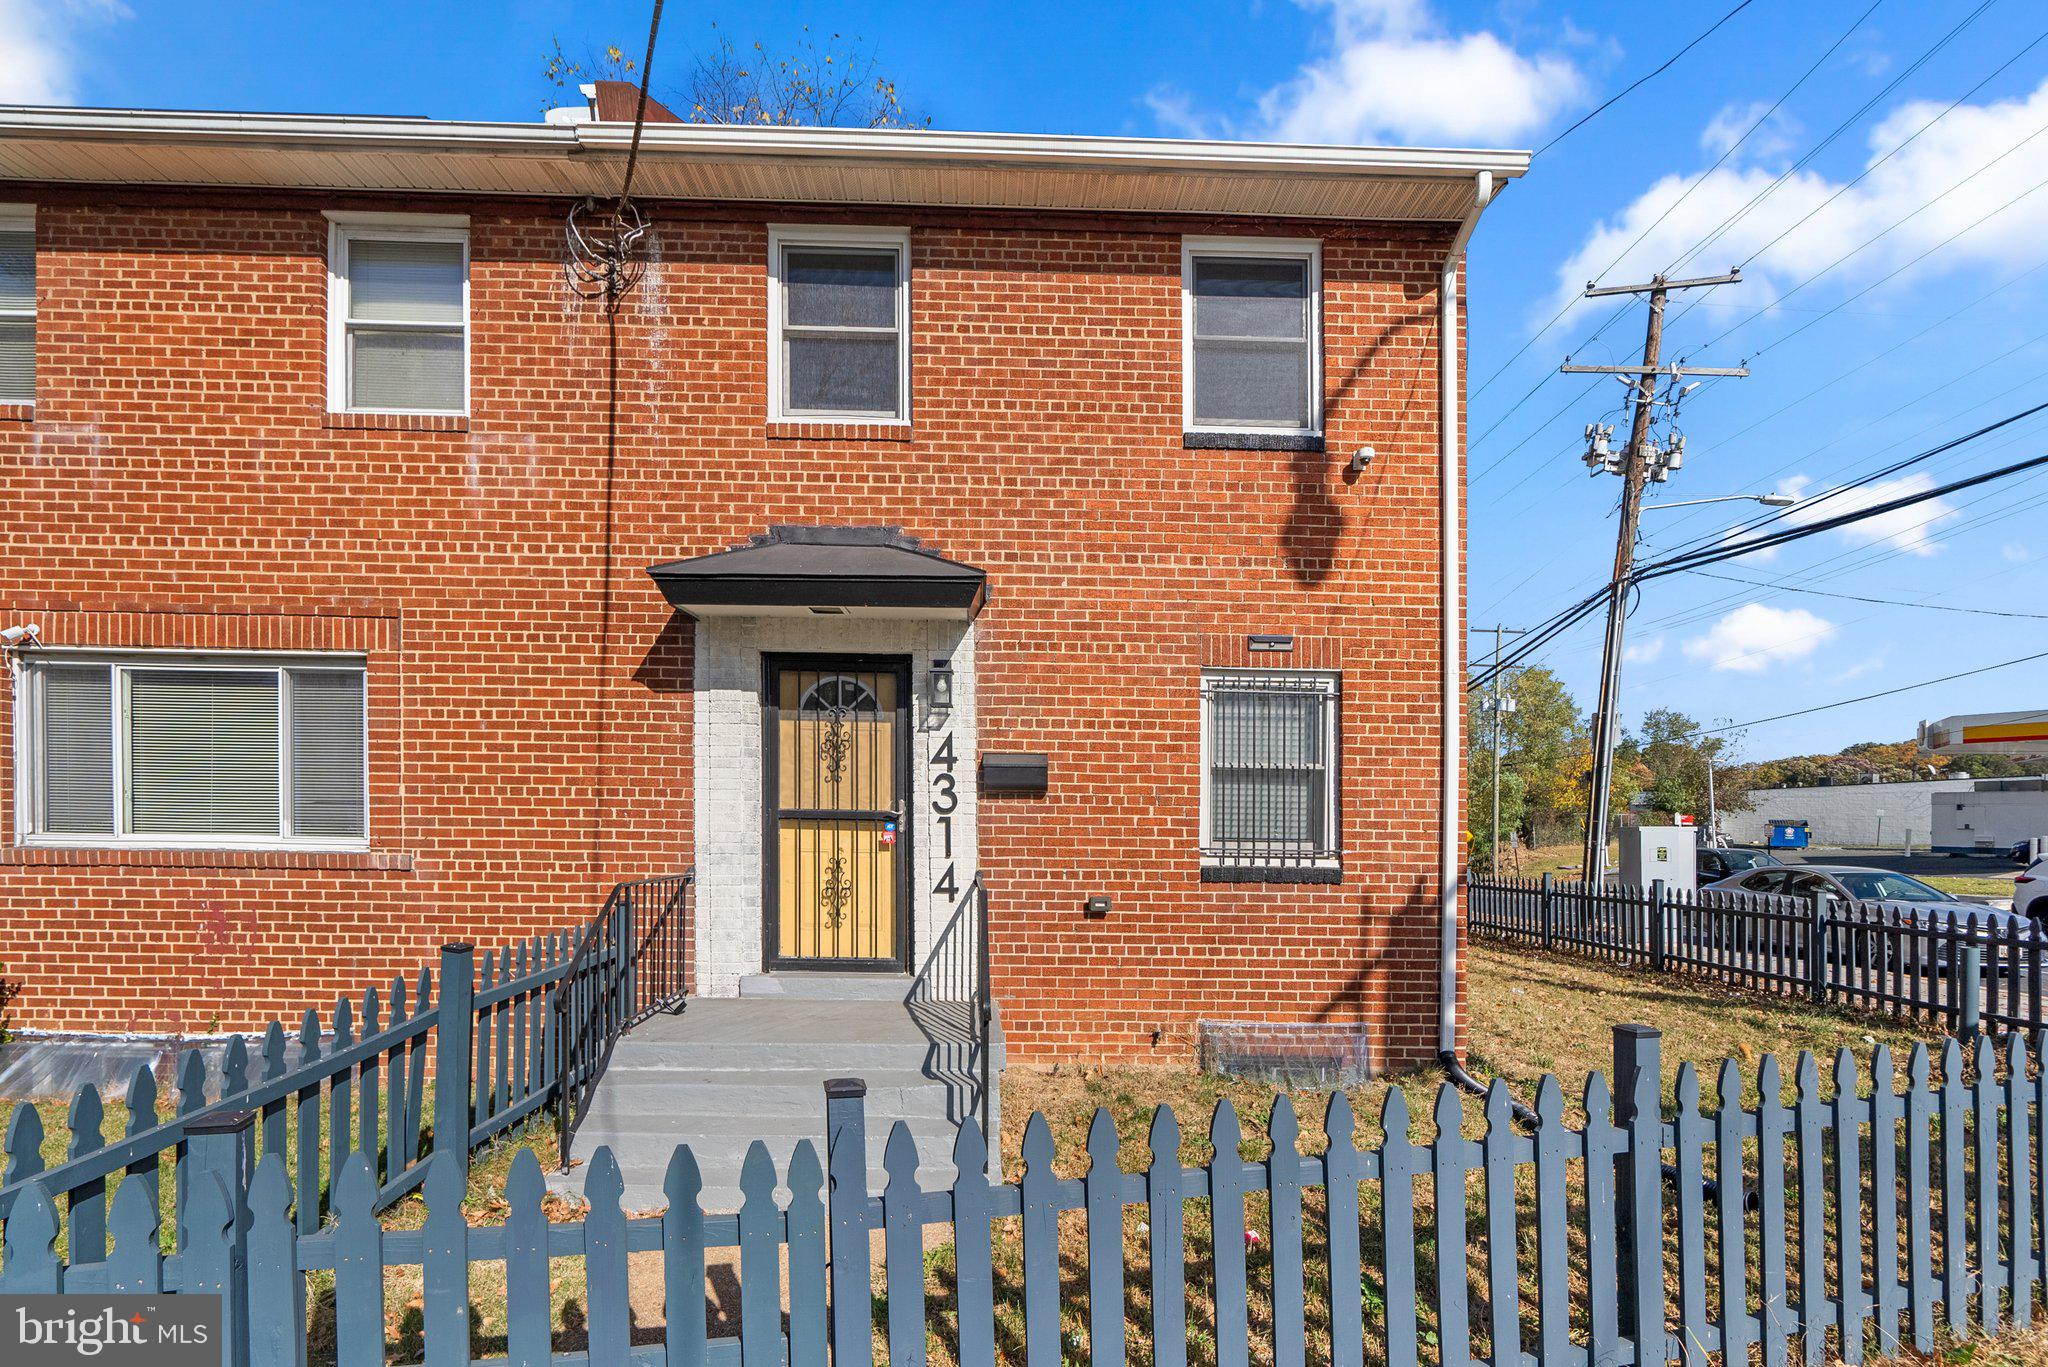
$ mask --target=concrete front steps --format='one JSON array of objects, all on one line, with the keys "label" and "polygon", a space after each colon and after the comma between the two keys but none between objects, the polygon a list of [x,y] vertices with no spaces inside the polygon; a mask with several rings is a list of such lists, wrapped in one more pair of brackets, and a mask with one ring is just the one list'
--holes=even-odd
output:
[{"label": "concrete front steps", "polygon": [[[764,1142],[781,1176],[798,1142],[808,1138],[825,1160],[825,1080],[856,1076],[866,1081],[867,1157],[871,1190],[882,1189],[882,1153],[894,1122],[904,1121],[919,1149],[919,1183],[931,1189],[951,1184],[957,1120],[971,1100],[944,1032],[903,1004],[907,979],[807,974],[803,979],[771,979],[795,990],[754,990],[736,999],[691,999],[680,1015],[654,1017],[621,1037],[571,1144],[572,1170],[549,1178],[555,1190],[580,1195],[589,1158],[601,1146],[610,1147],[623,1172],[627,1210],[648,1210],[667,1204],[662,1188],[671,1154],[680,1143],[690,1145],[704,1180],[703,1207],[713,1213],[731,1213],[740,1207],[739,1173],[751,1142]],[[833,995],[834,978],[852,979],[844,989],[866,994],[865,999]]]}]

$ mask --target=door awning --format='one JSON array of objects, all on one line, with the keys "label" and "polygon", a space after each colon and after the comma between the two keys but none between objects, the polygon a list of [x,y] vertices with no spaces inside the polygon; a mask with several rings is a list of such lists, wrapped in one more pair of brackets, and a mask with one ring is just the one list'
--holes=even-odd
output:
[{"label": "door awning", "polygon": [[895,526],[837,527],[777,525],[738,548],[652,565],[648,571],[671,605],[695,616],[736,615],[851,615],[970,619],[978,614],[988,595],[984,571],[941,556]]}]

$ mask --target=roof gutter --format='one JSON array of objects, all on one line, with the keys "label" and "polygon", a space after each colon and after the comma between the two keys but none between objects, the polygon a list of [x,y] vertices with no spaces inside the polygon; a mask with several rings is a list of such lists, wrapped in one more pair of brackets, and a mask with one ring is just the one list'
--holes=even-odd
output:
[{"label": "roof gutter", "polygon": [[1442,264],[1439,285],[1439,355],[1441,623],[1442,711],[1441,715],[1439,873],[1440,971],[1439,994],[1439,1052],[1451,1063],[1459,1057],[1460,858],[1462,851],[1463,590],[1461,573],[1463,542],[1460,499],[1464,472],[1462,438],[1460,343],[1458,292],[1459,274],[1469,238],[1496,190],[1492,171],[1480,169],[1474,177],[1474,201],[1458,227]]}]

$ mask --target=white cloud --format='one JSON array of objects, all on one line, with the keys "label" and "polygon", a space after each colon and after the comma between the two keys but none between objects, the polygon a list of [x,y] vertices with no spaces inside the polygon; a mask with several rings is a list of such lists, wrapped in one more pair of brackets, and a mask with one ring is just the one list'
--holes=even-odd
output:
[{"label": "white cloud", "polygon": [[1626,662],[1646,664],[1653,662],[1662,656],[1665,646],[1665,637],[1657,636],[1644,641],[1629,644],[1624,648],[1623,657]]},{"label": "white cloud", "polygon": [[1837,630],[1831,622],[1803,609],[1780,609],[1752,602],[1727,613],[1708,632],[1684,643],[1683,654],[1721,672],[1762,673],[1775,663],[1797,660],[1810,655]]},{"label": "white cloud", "polygon": [[116,0],[0,0],[0,103],[63,104],[76,99],[76,46],[79,29],[93,22],[128,17],[128,10]]},{"label": "white cloud", "polygon": [[[1666,174],[1594,231],[1558,271],[1557,293],[1535,312],[1542,318],[1579,295],[1585,281],[1606,272],[1614,279],[1643,277],[1673,262],[1738,213],[1743,216],[1687,265],[1690,273],[1706,273],[1746,260],[1744,284],[1721,291],[1727,301],[1762,306],[1853,251],[1858,253],[1835,279],[1859,284],[1895,270],[1960,232],[1908,275],[1977,264],[2032,264],[2048,231],[2048,193],[2014,197],[2048,180],[2048,79],[2024,97],[1979,105],[1963,104],[1944,115],[1940,102],[1912,101],[1896,107],[1867,135],[1866,178],[1854,186],[1807,169],[1789,177],[1745,213],[1745,207],[1778,179],[1776,169],[1756,163],[1775,155],[1756,141],[1689,191],[1697,172]],[[1740,134],[1725,109],[1707,126],[1706,145]]]},{"label": "white cloud", "polygon": [[[1834,533],[1852,544],[1885,544],[1900,552],[1920,556],[1933,556],[1939,548],[1929,535],[1938,524],[1958,516],[1958,511],[1946,499],[1936,498],[1840,527]],[[1935,488],[1935,478],[1921,471],[1891,479],[1883,480],[1787,510],[1786,521],[1804,526]],[[1800,497],[1810,482],[1802,475],[1784,482],[1784,491]]]},{"label": "white cloud", "polygon": [[2007,543],[2001,547],[2001,556],[2006,562],[2015,564],[2028,562],[2033,558],[2031,550],[2026,545],[2019,543]]},{"label": "white cloud", "polygon": [[1257,99],[1251,118],[1238,120],[1203,113],[1189,96],[1173,86],[1154,88],[1144,100],[1162,127],[1184,136],[1224,135],[1296,142],[1351,144],[1388,143],[1495,144],[1527,138],[1565,108],[1584,100],[1585,83],[1574,60],[1555,51],[1525,54],[1491,31],[1451,32],[1427,0],[1297,0],[1327,17],[1329,49]]},{"label": "white cloud", "polygon": [[1846,683],[1873,673],[1883,668],[1887,662],[1889,651],[1885,649],[1880,649],[1874,653],[1852,664],[1835,674],[1830,681],[1833,685]]},{"label": "white cloud", "polygon": [[1771,113],[1769,103],[1757,101],[1744,105],[1729,104],[1722,107],[1703,130],[1700,141],[1702,148],[1717,158],[1741,144],[1750,157],[1766,160],[1780,156],[1790,148],[1793,135],[1798,131],[1797,122],[1780,113]]}]

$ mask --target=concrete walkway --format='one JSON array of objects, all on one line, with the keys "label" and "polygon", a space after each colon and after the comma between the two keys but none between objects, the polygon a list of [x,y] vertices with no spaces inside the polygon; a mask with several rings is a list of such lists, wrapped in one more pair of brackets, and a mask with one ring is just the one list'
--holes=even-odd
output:
[{"label": "concrete walkway", "polygon": [[871,999],[845,1000],[824,977],[806,982],[775,981],[737,999],[691,999],[679,1015],[654,1017],[621,1038],[570,1146],[576,1167],[550,1176],[550,1186],[566,1194],[580,1194],[588,1159],[601,1146],[609,1146],[624,1172],[626,1209],[647,1210],[666,1205],[662,1182],[674,1147],[688,1143],[701,1169],[706,1211],[729,1214],[740,1206],[739,1172],[750,1143],[761,1140],[782,1174],[798,1142],[810,1139],[822,1164],[825,1156],[825,1079],[856,1076],[866,1081],[867,1151],[871,1190],[881,1190],[881,1155],[894,1122],[906,1123],[920,1152],[920,1185],[941,1188],[953,1180],[952,1151],[960,1119],[971,1112],[978,1072],[965,1034],[966,1003],[903,1003],[899,979],[852,985]]}]

